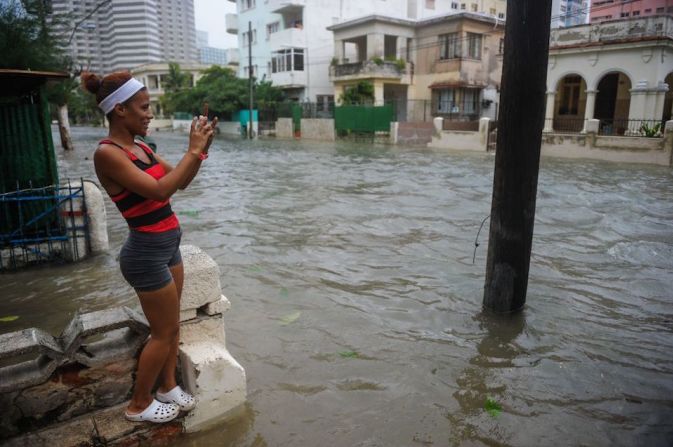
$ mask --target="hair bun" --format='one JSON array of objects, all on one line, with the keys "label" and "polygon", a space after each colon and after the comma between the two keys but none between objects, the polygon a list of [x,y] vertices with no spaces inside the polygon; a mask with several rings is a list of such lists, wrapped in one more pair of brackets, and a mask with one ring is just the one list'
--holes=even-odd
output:
[{"label": "hair bun", "polygon": [[93,73],[89,72],[83,72],[80,76],[82,87],[86,90],[95,95],[97,94],[102,84],[102,79],[97,75]]}]

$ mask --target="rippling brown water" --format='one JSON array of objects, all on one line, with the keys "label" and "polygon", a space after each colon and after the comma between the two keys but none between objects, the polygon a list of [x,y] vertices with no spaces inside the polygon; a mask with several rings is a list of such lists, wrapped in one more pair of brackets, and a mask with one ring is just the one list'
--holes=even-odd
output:
[{"label": "rippling brown water", "polygon": [[[184,242],[199,245],[219,263],[224,293],[232,300],[232,310],[225,315],[229,349],[247,371],[249,400],[243,416],[236,422],[180,439],[180,446],[241,446],[586,445],[673,446],[673,176],[670,168],[577,161],[542,160],[527,305],[524,313],[504,319],[480,314],[488,230],[483,229],[473,265],[474,240],[481,221],[490,211],[493,157],[485,154],[455,154],[363,144],[220,140],[216,141],[211,156],[191,188],[173,199],[185,233]],[[1,275],[0,315],[19,315],[18,321],[0,324],[0,333],[36,325],[58,334],[76,309],[93,310],[121,304],[136,306],[136,299],[119,274],[116,258],[127,229],[108,200],[111,252],[81,263]],[[75,129],[76,153],[59,155],[61,177],[93,177],[91,161],[86,159],[103,129]],[[176,162],[187,141],[184,134],[156,133],[161,155]]]}]

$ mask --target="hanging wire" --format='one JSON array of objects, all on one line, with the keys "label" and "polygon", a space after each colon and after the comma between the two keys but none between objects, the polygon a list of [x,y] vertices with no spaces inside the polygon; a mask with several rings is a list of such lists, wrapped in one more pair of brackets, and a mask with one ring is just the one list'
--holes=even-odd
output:
[{"label": "hanging wire", "polygon": [[476,236],[474,245],[475,245],[474,249],[473,258],[473,265],[475,264],[476,254],[476,250],[479,245],[478,241],[479,235],[487,219],[491,218],[491,214],[490,214],[485,218],[483,219],[480,226]]}]

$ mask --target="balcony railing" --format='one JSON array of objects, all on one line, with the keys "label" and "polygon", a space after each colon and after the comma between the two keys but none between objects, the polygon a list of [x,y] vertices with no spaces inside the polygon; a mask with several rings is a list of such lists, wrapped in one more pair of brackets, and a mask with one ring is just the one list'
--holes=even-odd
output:
[{"label": "balcony railing", "polygon": [[306,32],[300,28],[287,28],[272,34],[269,37],[270,43],[270,47],[272,51],[283,48],[305,48],[307,45]]},{"label": "balcony railing", "polygon": [[365,61],[335,65],[330,67],[330,75],[335,78],[341,77],[352,76],[357,77],[361,76],[366,77],[381,77],[400,78],[409,73],[410,65],[406,63],[403,65],[396,61],[383,61],[377,62],[370,60]]}]

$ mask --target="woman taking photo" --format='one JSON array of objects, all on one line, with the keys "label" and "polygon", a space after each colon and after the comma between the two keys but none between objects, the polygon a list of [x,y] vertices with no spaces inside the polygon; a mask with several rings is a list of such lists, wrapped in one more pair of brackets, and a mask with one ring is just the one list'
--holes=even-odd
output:
[{"label": "woman taking photo", "polygon": [[[170,198],[177,190],[186,188],[197,173],[201,164],[207,157],[217,119],[208,124],[207,116],[201,116],[192,120],[188,150],[174,168],[140,141],[135,140],[134,136],[145,136],[153,116],[147,89],[127,72],[116,72],[101,78],[93,73],[84,73],[81,77],[83,88],[94,94],[109,123],[109,136],[101,141],[94,154],[94,165],[99,181],[128,223],[129,235],[120,253],[120,265],[123,276],[136,291],[143,311],[149,323],[151,336],[140,354],[133,395],[125,414],[126,418],[132,421],[168,422],[176,417],[180,410],[189,411],[196,405],[195,399],[176,384],[176,370],[178,349],[180,300],[183,283],[183,266],[179,247],[181,232],[178,220],[171,209]],[[158,378],[159,383],[155,400],[151,393]]]}]

